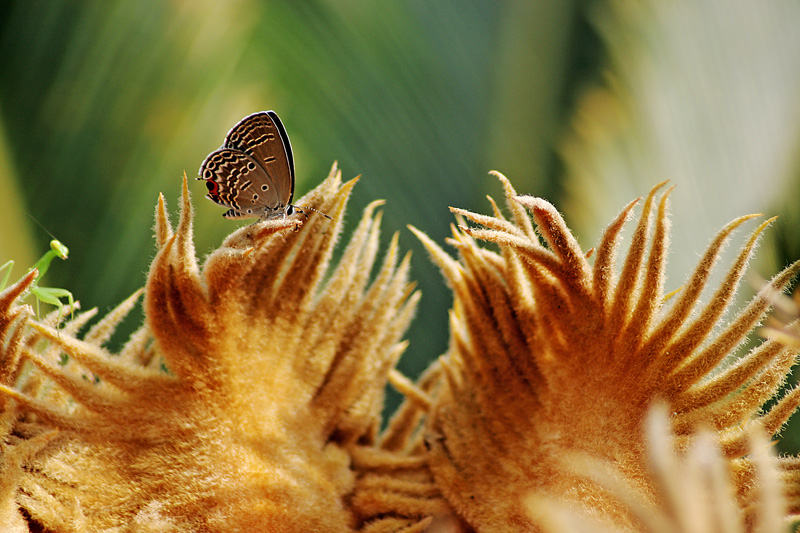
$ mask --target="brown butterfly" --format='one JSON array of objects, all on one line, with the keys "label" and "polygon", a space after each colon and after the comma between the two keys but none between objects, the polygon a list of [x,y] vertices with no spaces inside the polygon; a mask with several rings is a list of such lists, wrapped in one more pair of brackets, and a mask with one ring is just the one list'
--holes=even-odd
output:
[{"label": "brown butterfly", "polygon": [[222,216],[231,219],[257,217],[262,220],[288,216],[301,209],[291,204],[295,185],[294,162],[289,138],[280,119],[274,111],[261,111],[245,117],[228,132],[222,147],[209,154],[201,165],[198,180],[205,180],[208,191],[206,197],[219,204],[231,208]]}]

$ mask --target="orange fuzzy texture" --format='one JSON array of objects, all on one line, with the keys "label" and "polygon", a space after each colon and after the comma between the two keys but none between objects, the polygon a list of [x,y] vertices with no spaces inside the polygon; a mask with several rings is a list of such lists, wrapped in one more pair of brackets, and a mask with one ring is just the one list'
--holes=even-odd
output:
[{"label": "orange fuzzy texture", "polygon": [[[330,263],[353,181],[343,184],[335,167],[328,179],[299,202],[332,215],[277,219],[237,229],[199,266],[192,242],[192,215],[186,183],[178,229],[170,226],[162,197],[156,211],[156,254],[144,291],[145,323],[116,355],[102,347],[141,295],[138,291],[78,338],[77,333],[97,312],[91,309],[56,329],[65,311],[36,322],[29,307],[17,303],[37,275],[33,271],[0,295],[0,524],[8,531],[186,531],[254,531],[469,532],[602,530],[613,531],[706,531],[690,521],[692,501],[708,496],[725,510],[722,531],[765,531],[800,511],[800,459],[764,454],[761,431],[773,436],[800,403],[800,389],[791,389],[767,412],[760,411],[785,380],[799,347],[768,339],[728,367],[720,365],[761,321],[770,305],[800,269],[799,261],[778,274],[739,312],[722,322],[760,235],[770,220],[756,227],[705,305],[698,298],[708,289],[709,274],[733,231],[753,217],[741,217],[721,230],[682,289],[671,299],[663,290],[668,238],[667,196],[657,185],[645,201],[627,253],[618,265],[619,235],[637,202],[630,203],[608,227],[592,257],[582,251],[553,206],[541,199],[519,196],[502,176],[511,217],[487,216],[453,209],[473,225],[453,230],[457,261],[417,231],[454,291],[450,348],[415,384],[394,370],[418,297],[408,280],[408,258],[400,260],[395,237],[372,277],[379,246],[377,202],[367,208],[337,264]],[[382,434],[378,430],[387,380],[407,397]],[[716,485],[709,487],[682,475],[707,465]],[[478,245],[479,239],[495,244],[497,252]],[[669,406],[648,416],[654,403]]]},{"label": "orange fuzzy texture", "polygon": [[[612,463],[606,464],[575,455],[571,462],[575,472],[602,487],[628,510],[634,524],[633,531],[644,533],[743,533],[749,531],[760,533],[778,532],[785,529],[786,501],[783,492],[785,480],[781,479],[781,466],[761,428],[753,427],[749,435],[747,460],[732,461],[721,453],[717,434],[705,428],[687,442],[675,436],[671,430],[667,406],[657,403],[647,416],[645,436],[646,459],[654,489],[654,498],[645,498]],[[532,514],[547,533],[594,533],[600,531],[619,533],[632,530],[590,515],[578,507],[555,497],[529,497],[528,504]],[[748,470],[747,493],[741,494],[742,483],[739,474],[744,467]]]},{"label": "orange fuzzy texture", "polygon": [[[459,517],[477,531],[503,532],[532,528],[533,521],[524,502],[528,494],[546,494],[628,527],[634,522],[628,511],[601,487],[577,475],[568,460],[576,454],[613,464],[645,500],[652,501],[656,491],[644,457],[643,421],[656,398],[669,404],[678,443],[701,423],[714,428],[725,456],[734,460],[746,454],[749,427],[759,423],[774,435],[800,403],[800,388],[791,389],[769,412],[758,415],[761,406],[778,391],[796,357],[798,350],[767,340],[724,371],[716,368],[762,319],[769,306],[764,290],[722,328],[720,319],[730,303],[759,237],[770,221],[763,222],[752,233],[707,304],[698,301],[713,267],[732,232],[754,216],[744,216],[725,226],[713,240],[697,268],[676,297],[667,302],[663,291],[668,241],[667,194],[658,195],[664,184],[657,185],[646,199],[626,256],[618,269],[619,234],[637,202],[630,202],[606,230],[591,263],[554,207],[543,199],[517,195],[508,181],[500,175],[513,219],[503,218],[496,206],[493,218],[453,208],[454,212],[479,226],[459,226],[450,242],[461,254],[456,262],[425,236],[419,234],[454,291],[450,348],[441,360],[445,382],[435,398],[427,424],[428,462],[436,483]],[[769,290],[781,290],[800,269],[797,262],[773,278]],[[479,247],[475,239],[498,244],[500,253]],[[742,491],[748,480],[742,475],[737,485]]]},{"label": "orange fuzzy texture", "polygon": [[[101,346],[138,297],[137,293],[78,341],[69,326],[59,331],[33,322],[26,328],[20,308],[5,308],[3,334],[12,335],[13,352],[35,363],[33,373],[8,373],[1,390],[29,415],[8,424],[25,425],[30,436],[47,435],[47,443],[22,441],[20,449],[35,454],[12,499],[36,522],[55,531],[99,531],[115,528],[138,531],[352,531],[364,518],[347,505],[358,481],[352,455],[376,441],[387,374],[406,346],[400,339],[411,318],[419,296],[407,281],[408,259],[399,260],[395,238],[372,282],[369,276],[377,255],[380,216],[373,215],[377,202],[369,206],[338,264],[329,269],[332,250],[341,230],[345,204],[355,180],[343,185],[335,167],[328,179],[301,201],[333,216],[334,222],[320,216],[274,220],[238,229],[199,267],[192,242],[191,211],[185,180],[181,216],[176,233],[169,225],[163,200],[159,200],[156,216],[157,253],[150,270],[143,298],[146,322],[118,356],[109,353]],[[410,527],[424,518],[395,516]],[[71,358],[66,366],[56,364],[61,350]],[[44,338],[50,347],[40,351]],[[16,448],[6,447],[5,458]]]}]

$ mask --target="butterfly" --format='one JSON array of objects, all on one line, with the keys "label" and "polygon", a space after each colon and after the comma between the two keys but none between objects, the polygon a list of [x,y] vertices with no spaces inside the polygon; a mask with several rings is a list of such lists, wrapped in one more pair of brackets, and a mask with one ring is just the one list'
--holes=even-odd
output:
[{"label": "butterfly", "polygon": [[249,115],[237,123],[228,133],[222,146],[208,155],[201,165],[198,180],[205,180],[208,191],[206,197],[219,204],[230,208],[222,217],[233,219],[257,217],[261,220],[285,217],[304,210],[292,205],[295,183],[294,161],[290,141],[282,123],[275,111],[263,111]]}]

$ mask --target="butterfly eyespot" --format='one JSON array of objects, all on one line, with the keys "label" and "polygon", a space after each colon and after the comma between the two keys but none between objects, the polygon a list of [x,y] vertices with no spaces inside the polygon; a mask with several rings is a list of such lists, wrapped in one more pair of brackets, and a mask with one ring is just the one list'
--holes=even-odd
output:
[{"label": "butterfly eyespot", "polygon": [[269,189],[269,186],[265,184],[264,183],[261,187],[262,191],[265,191]]},{"label": "butterfly eyespot", "polygon": [[252,209],[248,209],[247,212],[248,214],[252,214]]},{"label": "butterfly eyespot", "polygon": [[253,201],[257,201],[258,199],[259,198],[257,194],[254,194],[253,197]]},{"label": "butterfly eyespot", "polygon": [[250,161],[247,165],[248,170],[252,171],[255,170],[256,166],[255,163],[251,162]]}]

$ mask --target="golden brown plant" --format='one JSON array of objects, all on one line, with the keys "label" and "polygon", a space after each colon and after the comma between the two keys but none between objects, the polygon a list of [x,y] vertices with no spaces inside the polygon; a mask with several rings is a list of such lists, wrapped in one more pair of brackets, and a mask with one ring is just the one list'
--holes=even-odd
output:
[{"label": "golden brown plant", "polygon": [[[372,280],[379,244],[377,202],[368,207],[337,264],[330,263],[353,181],[343,184],[335,167],[328,179],[301,201],[334,216],[272,220],[236,230],[199,266],[192,242],[192,214],[185,182],[180,222],[173,232],[161,198],[156,211],[156,254],[144,291],[145,323],[116,355],[103,346],[140,296],[139,291],[78,338],[77,333],[95,314],[81,313],[59,330],[56,313],[39,323],[19,300],[36,276],[31,273],[0,295],[1,522],[10,531],[27,531],[30,525],[52,531],[537,531],[563,519],[580,530],[584,513],[601,520],[608,530],[679,531],[690,515],[674,509],[681,484],[665,474],[670,464],[693,469],[696,453],[712,459],[701,486],[727,512],[710,517],[735,532],[773,526],[785,513],[766,495],[783,488],[789,514],[798,514],[798,458],[767,458],[756,432],[776,433],[800,402],[800,389],[792,389],[767,412],[760,411],[785,380],[798,348],[768,339],[728,366],[721,365],[765,315],[772,300],[800,269],[800,261],[781,272],[735,316],[722,320],[767,220],[752,232],[717,289],[702,303],[712,269],[733,232],[753,216],[733,220],[714,238],[697,269],[676,296],[664,295],[668,235],[667,196],[658,185],[647,198],[624,260],[617,265],[620,233],[637,202],[631,202],[607,228],[592,258],[582,251],[553,206],[541,199],[519,196],[501,175],[512,219],[505,219],[495,204],[493,217],[453,209],[476,226],[458,228],[450,241],[461,253],[457,261],[417,231],[454,291],[450,348],[415,385],[392,369],[406,345],[401,339],[418,301],[394,238]],[[382,434],[378,431],[387,379],[407,397]],[[670,413],[658,415],[647,434],[643,429],[653,402],[669,405]],[[534,502],[560,502],[553,514]],[[731,479],[714,493],[723,470]],[[643,518],[642,510],[653,510],[654,523]],[[497,250],[479,246],[477,240],[490,241]]]},{"label": "golden brown plant", "polygon": [[[451,338],[449,350],[441,359],[444,381],[433,402],[427,424],[428,462],[438,488],[460,518],[478,531],[519,531],[533,526],[523,501],[528,493],[542,494],[577,504],[586,511],[610,519],[622,527],[632,527],[634,521],[628,510],[599,486],[565,468],[565,459],[578,453],[613,464],[645,501],[654,501],[657,487],[647,468],[642,427],[648,409],[657,398],[670,404],[677,442],[683,444],[697,424],[707,424],[717,433],[724,455],[732,461],[747,454],[750,428],[758,423],[774,435],[800,402],[800,389],[792,389],[769,412],[758,414],[763,404],[779,390],[798,352],[772,340],[761,344],[727,369],[717,367],[762,319],[769,305],[763,291],[721,328],[723,315],[731,302],[757,240],[770,221],[763,222],[753,232],[707,304],[700,303],[712,269],[732,232],[754,216],[745,216],[727,224],[713,240],[693,275],[670,302],[664,293],[668,235],[667,194],[658,195],[664,184],[657,185],[646,199],[628,251],[618,273],[617,256],[621,230],[637,202],[630,203],[607,228],[591,263],[551,204],[542,199],[517,195],[507,180],[498,174],[505,188],[511,220],[505,219],[495,204],[493,218],[453,208],[454,212],[481,226],[459,228],[449,242],[459,250],[460,261],[453,260],[424,235],[419,234],[455,293],[450,322]],[[800,269],[800,261],[777,275],[768,287],[780,291]],[[497,244],[499,253],[478,246],[474,238]],[[743,479],[737,479],[737,490],[745,490]],[[791,512],[798,512],[798,502],[792,501]]]},{"label": "golden brown plant", "polygon": [[[644,498],[612,464],[604,464],[579,456],[571,458],[574,474],[590,479],[620,501],[629,511],[635,523],[635,530],[644,533],[743,533],[747,531],[770,533],[785,530],[786,502],[784,498],[780,467],[773,454],[768,440],[759,427],[751,427],[747,458],[730,461],[720,452],[717,432],[704,430],[692,437],[684,453],[679,451],[683,446],[671,431],[667,406],[660,404],[651,409],[646,424],[646,457],[654,489],[654,498]],[[606,523],[552,497],[546,498],[530,497],[529,504],[538,524],[551,533],[616,532],[626,531],[611,523]],[[737,486],[747,488],[737,493]]]},{"label": "golden brown plant", "polygon": [[[407,280],[408,258],[399,261],[396,238],[372,282],[370,274],[377,255],[380,216],[373,215],[377,202],[369,206],[337,265],[329,269],[332,251],[341,229],[345,204],[355,180],[343,185],[335,167],[328,179],[301,201],[335,217],[275,220],[237,230],[199,267],[192,242],[192,213],[185,181],[181,217],[175,233],[169,224],[163,199],[159,199],[156,216],[157,254],[149,272],[144,301],[146,321],[119,354],[111,354],[101,346],[138,297],[132,297],[78,341],[70,324],[60,331],[37,323],[10,302],[25,288],[26,280],[8,290],[1,320],[6,371],[1,389],[6,399],[4,464],[17,474],[5,478],[4,502],[14,501],[32,521],[54,531],[99,531],[117,529],[151,531],[351,531],[363,518],[351,510],[347,500],[357,484],[351,454],[375,444],[387,375],[406,346],[400,339],[412,316],[418,297]],[[19,524],[23,515],[11,504],[13,519]],[[66,366],[59,365],[61,350],[70,357]],[[34,365],[25,372],[18,370],[26,359]],[[415,524],[422,516],[404,518],[407,525]],[[391,516],[402,523],[401,511]],[[27,456],[22,474],[19,464]]]}]

